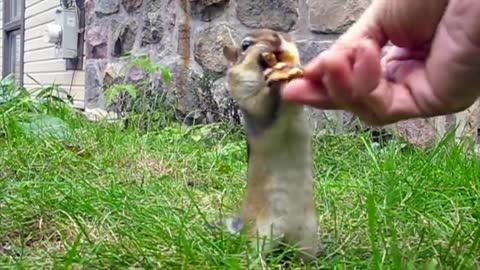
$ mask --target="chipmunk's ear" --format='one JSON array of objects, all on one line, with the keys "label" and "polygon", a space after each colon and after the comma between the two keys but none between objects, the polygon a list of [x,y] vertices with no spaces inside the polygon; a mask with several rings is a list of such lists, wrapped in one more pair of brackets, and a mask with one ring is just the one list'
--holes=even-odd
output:
[{"label": "chipmunk's ear", "polygon": [[240,52],[238,48],[227,45],[226,44],[223,48],[223,52],[224,56],[229,62],[234,63],[237,61],[240,54]]}]

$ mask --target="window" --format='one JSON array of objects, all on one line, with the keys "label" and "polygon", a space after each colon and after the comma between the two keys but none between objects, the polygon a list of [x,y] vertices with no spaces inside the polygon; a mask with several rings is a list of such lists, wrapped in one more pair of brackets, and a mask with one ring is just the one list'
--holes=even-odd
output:
[{"label": "window", "polygon": [[23,61],[24,27],[24,0],[4,0],[3,3],[4,7],[3,18],[3,70],[3,76],[13,73],[19,85],[23,85]]},{"label": "window", "polygon": [[10,20],[19,19],[20,17],[20,5],[17,1],[13,0],[10,1],[10,5],[7,18]]}]

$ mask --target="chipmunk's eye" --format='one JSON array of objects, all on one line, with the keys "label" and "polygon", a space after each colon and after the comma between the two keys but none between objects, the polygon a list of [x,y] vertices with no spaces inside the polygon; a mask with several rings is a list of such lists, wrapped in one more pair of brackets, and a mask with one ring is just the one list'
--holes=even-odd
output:
[{"label": "chipmunk's eye", "polygon": [[253,40],[246,38],[248,39],[244,39],[241,43],[241,49],[242,51],[246,51],[250,46],[254,44]]}]

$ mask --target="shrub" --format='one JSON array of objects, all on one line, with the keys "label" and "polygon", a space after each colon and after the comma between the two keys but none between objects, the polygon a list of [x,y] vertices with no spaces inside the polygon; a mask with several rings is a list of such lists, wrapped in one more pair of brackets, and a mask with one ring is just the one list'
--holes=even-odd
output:
[{"label": "shrub", "polygon": [[[153,63],[147,55],[126,55],[120,59],[128,62],[117,79],[112,85],[106,87],[105,94],[108,108],[116,112],[124,122],[126,128],[132,127],[144,132],[161,127],[164,123],[168,123],[172,114],[172,108],[165,101],[165,93],[161,89],[163,85],[171,83],[171,76],[169,71],[165,66]],[[143,76],[140,80],[133,82],[124,76],[134,68],[139,69]],[[157,85],[158,81],[154,80],[156,75],[160,75],[161,79],[161,86]]]}]

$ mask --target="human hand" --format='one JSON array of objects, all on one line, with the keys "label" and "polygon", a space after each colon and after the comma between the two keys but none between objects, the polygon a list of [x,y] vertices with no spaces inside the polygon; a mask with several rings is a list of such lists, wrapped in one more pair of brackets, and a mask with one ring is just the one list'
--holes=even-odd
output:
[{"label": "human hand", "polygon": [[[351,111],[365,122],[374,125],[383,125],[410,118],[429,117],[458,112],[471,106],[480,95],[480,1],[476,0],[375,0],[355,24],[328,50],[306,65],[304,78],[295,80],[287,84],[283,92],[283,100],[305,104],[321,109],[338,109]],[[395,46],[382,58],[381,50],[389,41]]]}]

